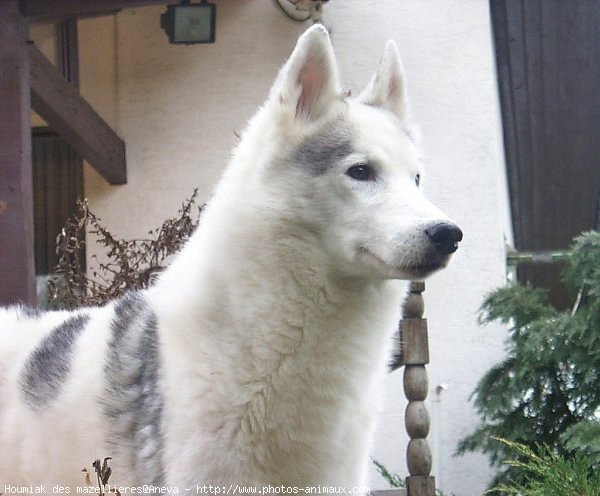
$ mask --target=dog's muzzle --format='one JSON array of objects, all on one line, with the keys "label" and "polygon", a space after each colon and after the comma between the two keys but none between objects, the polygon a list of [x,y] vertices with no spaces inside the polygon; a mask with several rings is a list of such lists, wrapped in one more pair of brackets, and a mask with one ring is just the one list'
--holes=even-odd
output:
[{"label": "dog's muzzle", "polygon": [[435,248],[439,255],[449,255],[455,252],[458,248],[459,243],[463,238],[463,234],[460,228],[454,224],[449,222],[442,222],[429,227],[425,231],[425,233]]}]

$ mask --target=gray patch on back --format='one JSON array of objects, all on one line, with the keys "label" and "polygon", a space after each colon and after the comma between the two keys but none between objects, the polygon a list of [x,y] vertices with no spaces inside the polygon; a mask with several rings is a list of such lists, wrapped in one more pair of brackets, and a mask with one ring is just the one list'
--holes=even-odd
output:
[{"label": "gray patch on back", "polygon": [[140,293],[129,293],[115,303],[115,314],[111,324],[112,336],[108,346],[105,369],[106,381],[106,396],[103,400],[103,410],[108,422],[111,434],[110,447],[116,454],[112,457],[127,456],[138,480],[144,483],[160,486],[164,481],[164,471],[162,461],[163,440],[161,426],[163,399],[158,382],[160,362],[156,317]]},{"label": "gray patch on back", "polygon": [[24,399],[35,411],[49,404],[51,400],[57,397],[69,373],[71,365],[71,357],[75,341],[85,327],[89,320],[89,315],[82,314],[71,317],[51,331],[33,351],[22,372],[20,380],[21,389]]},{"label": "gray patch on back", "polygon": [[307,169],[314,175],[321,175],[328,171],[334,164],[342,160],[353,152],[352,143],[352,130],[338,119],[327,124],[318,132],[305,139],[297,148],[292,158],[293,162]]}]

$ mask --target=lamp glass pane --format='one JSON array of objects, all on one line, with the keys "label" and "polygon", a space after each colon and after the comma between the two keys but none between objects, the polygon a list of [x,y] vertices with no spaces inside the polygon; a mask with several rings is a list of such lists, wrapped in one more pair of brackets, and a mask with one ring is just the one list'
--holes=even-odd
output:
[{"label": "lamp glass pane", "polygon": [[173,42],[211,42],[213,30],[212,21],[212,10],[211,6],[196,5],[198,6],[177,6],[175,9]]}]

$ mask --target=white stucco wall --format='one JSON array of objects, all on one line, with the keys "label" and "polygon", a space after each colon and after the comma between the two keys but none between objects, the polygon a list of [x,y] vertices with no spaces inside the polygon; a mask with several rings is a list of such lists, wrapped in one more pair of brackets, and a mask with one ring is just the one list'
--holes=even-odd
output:
[{"label": "white stucco wall", "polygon": [[[466,234],[453,266],[427,283],[426,312],[429,321],[431,353],[430,378],[431,396],[439,383],[447,386],[438,403],[431,404],[433,425],[431,435],[438,486],[448,494],[468,496],[481,494],[491,475],[485,458],[473,454],[459,459],[452,458],[458,440],[472,430],[477,419],[467,400],[481,374],[502,356],[503,329],[490,327],[482,329],[476,324],[476,313],[485,293],[504,282],[503,232],[505,228],[506,199],[502,175],[503,160],[488,0],[333,0],[326,5],[324,20],[331,30],[345,86],[358,94],[375,69],[387,38],[397,40],[407,73],[414,120],[421,125],[423,149],[428,171],[426,188],[430,197],[460,224]],[[163,8],[130,9],[110,17],[82,20],[79,24],[82,93],[127,143],[128,185],[108,186],[90,167],[86,171],[85,189],[93,209],[118,236],[140,237],[176,211],[182,201],[198,186],[202,199],[207,199],[236,140],[234,132],[241,129],[264,98],[279,68],[306,25],[289,21],[271,0],[217,1],[217,44],[187,47],[169,45],[158,24]],[[401,371],[387,378],[387,407],[381,415],[374,456],[395,471],[405,474],[404,402]],[[372,488],[386,487],[373,470]]]}]

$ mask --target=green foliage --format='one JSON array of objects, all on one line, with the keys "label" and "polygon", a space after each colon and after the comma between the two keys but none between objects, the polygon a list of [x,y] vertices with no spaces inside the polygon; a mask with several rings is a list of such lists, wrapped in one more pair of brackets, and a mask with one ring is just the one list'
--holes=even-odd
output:
[{"label": "green foliage", "polygon": [[[600,232],[589,232],[576,239],[569,264],[564,275],[565,282],[576,292],[580,293],[582,297],[581,305],[586,308],[580,317],[584,320],[586,328],[590,330],[600,330]],[[596,332],[594,337],[595,351],[596,356],[600,355],[600,333]]]},{"label": "green foliage", "polygon": [[513,457],[504,462],[515,470],[520,472],[523,476],[521,482],[505,483],[486,492],[486,494],[495,493],[512,494],[524,496],[600,496],[600,472],[590,471],[589,462],[584,456],[577,454],[568,458],[557,453],[547,446],[537,446],[533,449],[523,444],[517,443],[502,439],[494,438],[507,448]]},{"label": "green foliage", "polygon": [[[372,461],[376,468],[379,473],[386,482],[393,488],[405,488],[406,486],[405,478],[402,477],[398,474],[391,472],[381,463],[374,459]],[[444,494],[440,489],[436,489],[435,496],[444,496]],[[453,492],[450,496],[455,496]]]},{"label": "green foliage", "polygon": [[[457,454],[463,454],[469,451],[481,451],[489,455],[493,464],[500,465],[508,458],[511,445],[494,441],[491,437],[498,437],[533,449],[540,442],[559,455],[576,451],[588,456],[588,466],[598,463],[600,450],[600,428],[599,424],[600,400],[600,232],[588,232],[576,239],[571,251],[564,277],[566,283],[577,297],[576,304],[572,311],[559,312],[549,304],[545,292],[530,286],[513,285],[496,290],[486,298],[481,309],[480,320],[481,324],[498,321],[508,325],[507,355],[504,361],[491,368],[479,382],[472,396],[475,407],[481,418],[481,422],[474,432],[459,443]],[[496,482],[522,481],[524,476],[514,465],[509,465]]]},{"label": "green foliage", "polygon": [[405,488],[405,479],[398,474],[393,473],[388,470],[384,465],[377,460],[373,459],[372,461],[376,468],[379,473],[386,482],[393,488]]},{"label": "green foliage", "polygon": [[560,437],[561,440],[567,450],[581,454],[587,457],[591,465],[600,469],[600,421],[586,421],[584,420],[577,423],[568,428]]}]

